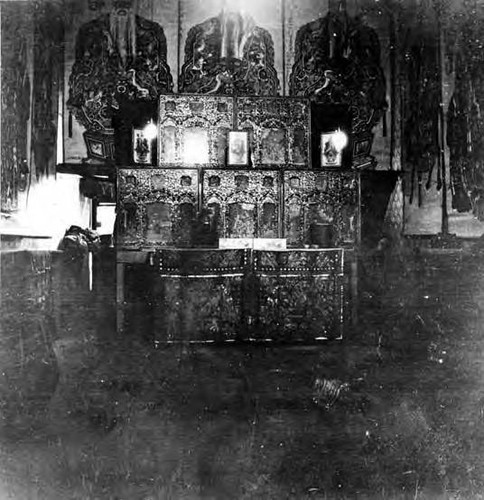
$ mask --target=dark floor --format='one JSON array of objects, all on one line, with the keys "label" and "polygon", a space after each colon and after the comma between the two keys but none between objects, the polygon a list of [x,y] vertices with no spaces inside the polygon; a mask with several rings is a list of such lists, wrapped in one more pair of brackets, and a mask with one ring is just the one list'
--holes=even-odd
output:
[{"label": "dark floor", "polygon": [[[2,432],[0,452],[0,499],[28,500],[107,499],[129,500],[182,499],[328,499],[339,498],[382,499],[427,498],[470,499],[484,497],[484,336],[484,258],[477,248],[456,252],[434,252],[429,255],[407,251],[386,259],[367,261],[362,268],[358,324],[343,342],[308,348],[174,346],[156,351],[129,333],[117,338],[113,330],[114,306],[108,285],[112,270],[107,259],[99,269],[93,292],[89,292],[83,271],[57,255],[2,261],[2,368]],[[42,267],[50,268],[50,282],[42,272]],[[25,278],[27,261],[33,274]]]}]

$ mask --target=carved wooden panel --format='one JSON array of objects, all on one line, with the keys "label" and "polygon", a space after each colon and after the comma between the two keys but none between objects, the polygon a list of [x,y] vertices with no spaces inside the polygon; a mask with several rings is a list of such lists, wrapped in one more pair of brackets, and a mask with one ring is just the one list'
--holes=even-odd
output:
[{"label": "carved wooden panel", "polygon": [[[185,93],[231,95],[256,95],[273,96],[279,94],[279,82],[275,64],[274,42],[271,33],[263,27],[247,12],[236,12],[221,5],[221,9],[215,16],[207,18],[202,22],[190,27],[185,43],[184,50],[185,57],[179,80],[179,91]],[[203,17],[213,6],[213,2],[196,3],[191,10],[203,9]],[[270,6],[271,16],[277,15],[278,5],[277,0]],[[260,15],[261,8],[256,14]],[[194,14],[190,11],[189,17]]]},{"label": "carved wooden panel", "polygon": [[239,97],[236,102],[236,124],[239,129],[249,131],[251,139],[252,164],[256,167],[264,167],[277,168],[309,165],[309,101],[305,99]]},{"label": "carved wooden panel", "polygon": [[271,238],[280,237],[281,229],[279,221],[280,217],[280,178],[278,172],[274,171],[224,170],[206,170],[203,175],[202,186],[202,206],[215,217],[219,237],[227,238],[250,237],[260,237]]},{"label": "carved wooden panel", "polygon": [[[173,81],[170,68],[167,63],[167,42],[163,28],[158,23],[137,15],[127,4],[125,16],[105,13],[81,25],[76,35],[75,60],[69,79],[69,97],[67,104],[79,123],[87,130],[94,134],[101,130],[110,130],[112,126],[112,118],[121,103],[126,101],[147,100],[157,100],[161,94],[173,92]],[[129,24],[129,49],[137,52],[126,54],[125,23]]]},{"label": "carved wooden panel", "polygon": [[188,341],[201,341],[208,342],[233,340],[237,337],[240,327],[242,317],[241,313],[242,277],[222,277],[210,278],[173,277],[165,278],[160,282],[155,299],[157,312],[155,322],[155,341],[159,342]]},{"label": "carved wooden panel", "polygon": [[303,249],[299,250],[277,251],[254,251],[254,268],[256,272],[267,273],[290,274],[296,273],[301,274],[321,275],[329,277],[342,274],[344,265],[343,259],[345,254],[342,249]]},{"label": "carved wooden panel", "polygon": [[155,316],[155,339],[160,342],[181,341],[225,341],[234,339],[240,335],[242,322],[243,279],[249,260],[249,252],[242,250],[192,250],[177,251],[167,250],[155,253],[155,264],[158,269],[160,277],[157,281],[155,292],[156,311]]},{"label": "carved wooden panel", "polygon": [[159,166],[184,165],[224,166],[226,162],[225,158],[228,132],[233,129],[233,99],[227,97],[205,96],[185,96],[167,95],[160,98],[159,123],[160,134],[159,161]]},{"label": "carved wooden panel", "polygon": [[253,262],[256,275],[260,275],[259,306],[256,335],[278,341],[293,342],[297,341],[308,342],[316,340],[341,338],[343,325],[343,284],[344,252],[341,248],[333,250],[303,250],[280,252],[254,252]]},{"label": "carved wooden panel", "polygon": [[311,244],[310,229],[312,223],[330,224],[332,231],[332,246],[352,246],[357,242],[359,230],[359,211],[358,207],[359,193],[359,177],[355,172],[307,171],[284,171],[284,207],[285,211],[284,228],[288,246],[295,247]]},{"label": "carved wooden panel", "polygon": [[212,275],[215,273],[218,275],[240,275],[244,274],[249,263],[249,250],[229,250],[185,249],[183,250],[164,250],[158,251],[155,255],[155,265],[158,269],[160,276],[191,276]]},{"label": "carved wooden panel", "polygon": [[118,173],[118,209],[117,242],[121,248],[151,248],[171,246],[182,247],[190,247],[192,243],[192,231],[197,212],[198,202],[198,171],[193,169],[120,169]]},{"label": "carved wooden panel", "polygon": [[341,339],[343,332],[344,308],[344,251],[340,249],[328,250],[302,250],[279,252],[243,250],[162,250],[155,253],[153,259],[158,276],[155,280],[154,299],[155,340],[159,343],[181,341],[223,342],[237,340],[269,340],[277,342],[310,342],[326,339]]},{"label": "carved wooden panel", "polygon": [[360,17],[353,17],[341,12],[330,12],[325,16],[314,20],[300,27],[297,33],[295,43],[295,58],[290,77],[289,94],[295,96],[313,96],[319,102],[327,104],[348,104],[353,116],[352,129],[358,140],[369,137],[374,126],[378,123],[387,107],[384,75],[380,62],[380,42],[376,31],[364,23]]},{"label": "carved wooden panel", "polygon": [[318,276],[307,276],[262,276],[260,280],[260,290],[261,302],[258,320],[259,327],[256,334],[259,338],[263,332],[263,338],[281,342],[311,342],[316,340],[335,339],[342,339],[343,317],[343,289],[341,277],[328,279]]}]

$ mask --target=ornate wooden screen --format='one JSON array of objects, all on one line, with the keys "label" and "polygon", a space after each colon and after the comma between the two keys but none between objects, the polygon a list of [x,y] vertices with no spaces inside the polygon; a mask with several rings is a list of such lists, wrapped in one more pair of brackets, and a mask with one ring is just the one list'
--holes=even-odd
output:
[{"label": "ornate wooden screen", "polygon": [[243,329],[243,277],[249,261],[249,253],[245,250],[200,250],[163,250],[155,254],[155,264],[158,268],[159,276],[156,280],[154,292],[154,308],[155,342],[188,341],[229,341],[241,336]]},{"label": "ornate wooden screen", "polygon": [[151,248],[171,246],[176,247],[192,247],[192,231],[198,208],[198,191],[199,185],[197,169],[121,169],[118,173],[118,205],[117,243],[120,248]]},{"label": "ornate wooden screen", "polygon": [[175,250],[165,249],[152,254],[157,275],[154,279],[153,298],[154,331],[155,343],[165,343],[181,341],[201,342],[260,341],[311,343],[315,341],[342,338],[344,322],[344,292],[346,280],[343,270],[345,254],[344,249],[308,250],[291,250],[280,252],[241,250]]},{"label": "ornate wooden screen", "polygon": [[202,189],[202,206],[215,214],[219,237],[231,238],[246,237],[255,237],[272,238],[281,237],[282,231],[280,220],[281,209],[280,202],[280,178],[277,171],[231,170],[207,170],[203,172]]},{"label": "ornate wooden screen", "polygon": [[301,247],[309,242],[309,230],[312,223],[317,221],[329,223],[333,228],[333,246],[354,246],[358,240],[359,224],[359,175],[355,172],[348,171],[342,172],[334,171],[284,171],[284,234],[290,247]]},{"label": "ornate wooden screen", "polygon": [[250,134],[250,159],[251,167],[280,168],[304,168],[310,165],[309,148],[309,101],[303,98],[231,97],[184,95],[165,95],[160,98],[159,123],[160,133],[159,166],[184,166],[197,165],[214,168],[227,166],[226,152],[228,132],[232,130],[247,130]]},{"label": "ornate wooden screen", "polygon": [[308,250],[304,249],[281,252],[255,251],[253,260],[255,273],[259,278],[259,306],[256,321],[258,326],[253,333],[261,339],[270,339],[289,342],[337,339],[342,337],[343,322],[344,250],[340,249],[328,250]]},{"label": "ornate wooden screen", "polygon": [[254,167],[279,168],[304,167],[309,165],[309,111],[308,100],[300,99],[241,97],[236,100],[236,125],[238,129],[250,131],[252,155],[252,163]]},{"label": "ornate wooden screen", "polygon": [[233,99],[228,97],[204,96],[181,96],[167,95],[160,98],[159,122],[160,135],[159,142],[159,165],[164,167],[173,165],[180,166],[200,165],[216,167],[225,165],[225,160],[228,132],[233,129]]}]

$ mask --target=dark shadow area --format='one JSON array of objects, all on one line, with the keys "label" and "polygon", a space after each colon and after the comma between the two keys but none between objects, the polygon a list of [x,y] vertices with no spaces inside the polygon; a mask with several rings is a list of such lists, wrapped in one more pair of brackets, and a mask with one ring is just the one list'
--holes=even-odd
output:
[{"label": "dark shadow area", "polygon": [[[155,349],[144,335],[150,326],[148,295],[128,311],[130,328],[121,336],[115,333],[114,256],[107,252],[96,261],[92,291],[86,278],[85,263],[65,261],[60,253],[39,256],[26,252],[2,256],[2,417],[0,498],[20,499],[181,499],[382,498],[478,498],[483,489],[483,350],[482,311],[484,294],[482,257],[477,246],[472,250],[388,252],[366,256],[362,261],[358,323],[342,342],[309,347],[231,346],[210,347],[179,344]],[[140,277],[135,294],[148,289],[147,280]]]}]

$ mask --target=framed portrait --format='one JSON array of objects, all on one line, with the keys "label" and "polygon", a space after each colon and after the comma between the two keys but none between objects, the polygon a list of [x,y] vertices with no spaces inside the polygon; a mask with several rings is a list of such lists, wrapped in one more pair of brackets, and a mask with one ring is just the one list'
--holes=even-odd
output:
[{"label": "framed portrait", "polygon": [[133,159],[134,163],[139,164],[143,164],[150,165],[152,161],[152,147],[153,143],[151,139],[147,137],[143,129],[133,129]]},{"label": "framed portrait", "polygon": [[242,131],[230,131],[228,138],[228,165],[235,166],[249,166],[249,136],[248,132]]},{"label": "framed portrait", "polygon": [[338,147],[337,131],[333,132],[327,133],[321,133],[321,167],[342,167],[342,148]]}]

